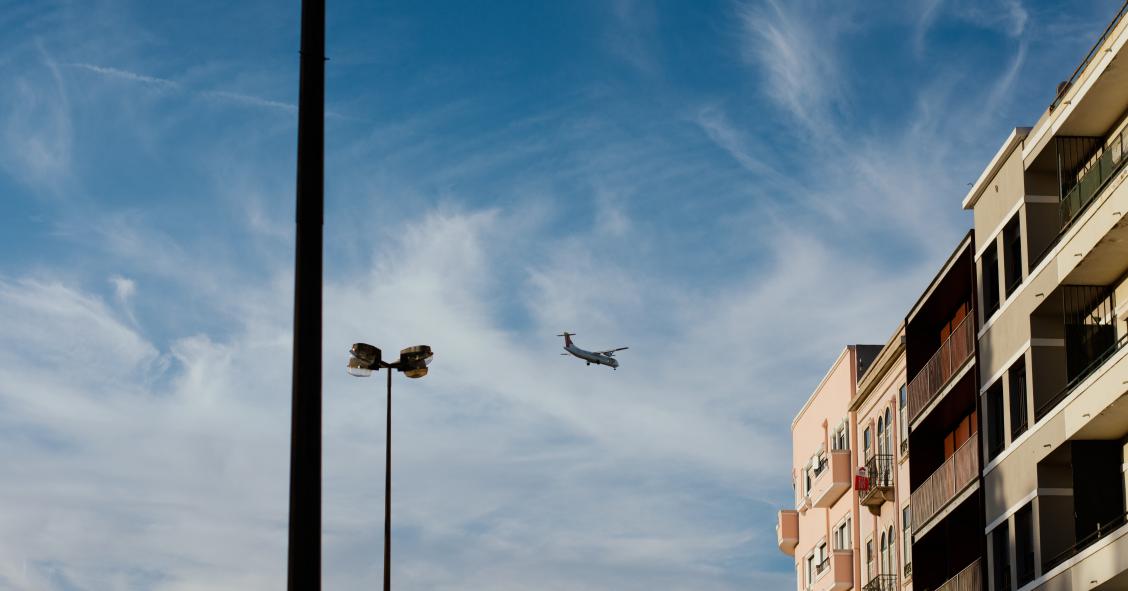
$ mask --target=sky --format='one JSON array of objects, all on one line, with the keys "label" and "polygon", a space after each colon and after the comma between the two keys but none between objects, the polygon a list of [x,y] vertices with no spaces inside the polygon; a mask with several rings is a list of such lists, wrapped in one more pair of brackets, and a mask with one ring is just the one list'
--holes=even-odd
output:
[{"label": "sky", "polygon": [[[1013,127],[1035,122],[1119,7],[1119,0],[1037,3],[1027,0],[890,2],[577,0],[566,2],[406,2],[329,0],[327,29],[324,389],[323,568],[326,589],[372,588],[382,577],[384,402],[381,379],[357,380],[344,373],[349,344],[364,340],[391,352],[420,343],[436,350],[430,376],[394,383],[393,584],[399,589],[791,589],[794,564],[775,547],[774,514],[792,503],[789,423],[845,344],[883,343],[972,222],[959,202]],[[299,4],[295,2],[0,1],[0,388],[0,590],[280,589],[286,572]],[[558,355],[564,329],[590,350],[629,345],[616,372]]]}]

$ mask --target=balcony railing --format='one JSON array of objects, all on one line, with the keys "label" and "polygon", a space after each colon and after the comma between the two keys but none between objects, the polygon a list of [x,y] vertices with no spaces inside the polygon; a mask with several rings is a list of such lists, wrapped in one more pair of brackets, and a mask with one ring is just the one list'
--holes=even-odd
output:
[{"label": "balcony railing", "polygon": [[979,438],[977,432],[965,442],[931,475],[911,495],[913,531],[918,532],[961,491],[975,480],[979,472],[979,459],[978,452]]},{"label": "balcony railing", "polygon": [[908,386],[907,400],[910,422],[915,420],[974,352],[975,335],[974,330],[975,311],[971,310],[953,331],[931,358],[917,373]]},{"label": "balcony railing", "polygon": [[859,487],[859,500],[862,505],[873,507],[877,507],[887,501],[893,501],[894,471],[895,467],[892,454],[876,454],[868,459],[865,464],[866,472],[866,486]]},{"label": "balcony railing", "polygon": [[897,576],[888,574],[880,574],[875,576],[871,579],[862,587],[862,591],[898,591]]},{"label": "balcony railing", "polygon": [[1096,530],[1079,540],[1064,551],[1049,559],[1043,567],[1043,572],[1048,571],[1059,565],[1102,538],[1112,533],[1125,524],[1128,520],[1128,514],[1121,514],[1109,521],[1097,524]]},{"label": "balcony railing", "polygon": [[1128,2],[1125,2],[1118,11],[1104,32],[1092,47],[1087,55],[1077,67],[1069,79],[1060,85],[1054,99],[1049,108],[1052,111],[1060,105],[1068,91],[1074,84],[1083,70],[1092,60],[1097,51],[1104,43],[1108,36],[1123,17],[1128,11]]},{"label": "balcony railing", "polygon": [[982,580],[980,560],[977,559],[961,571],[954,577],[936,589],[936,591],[982,591]]},{"label": "balcony railing", "polygon": [[1107,360],[1128,343],[1128,334],[1120,337],[1113,345],[1097,356],[1073,378],[1067,384],[1063,389],[1039,405],[1035,413],[1035,421],[1040,421],[1074,390],[1078,385],[1104,364]]},{"label": "balcony railing", "polygon": [[825,571],[829,569],[831,563],[828,555],[824,560],[815,566],[815,571],[816,575],[821,575]]},{"label": "balcony railing", "polygon": [[1115,176],[1123,166],[1126,160],[1123,153],[1128,141],[1128,129],[1109,139],[1094,153],[1089,165],[1077,178],[1077,182],[1071,189],[1064,193],[1060,205],[1061,229],[1065,230],[1081,211],[1085,209],[1101,191],[1109,179]]}]

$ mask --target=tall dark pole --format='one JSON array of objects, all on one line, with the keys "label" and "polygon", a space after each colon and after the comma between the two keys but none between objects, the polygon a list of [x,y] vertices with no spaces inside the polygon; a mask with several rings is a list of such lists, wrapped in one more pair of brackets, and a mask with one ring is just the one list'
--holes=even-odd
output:
[{"label": "tall dark pole", "polygon": [[392,438],[391,434],[392,416],[392,399],[391,388],[393,368],[387,368],[387,410],[386,443],[385,506],[384,545],[384,560],[383,587],[384,591],[390,591],[390,579],[391,509],[391,448]]},{"label": "tall dark pole", "polygon": [[288,559],[287,587],[290,591],[320,589],[321,556],[320,549],[321,521],[322,307],[324,132],[325,0],[303,0],[301,8],[301,32],[296,199],[296,233],[294,335],[292,370],[292,406]]}]

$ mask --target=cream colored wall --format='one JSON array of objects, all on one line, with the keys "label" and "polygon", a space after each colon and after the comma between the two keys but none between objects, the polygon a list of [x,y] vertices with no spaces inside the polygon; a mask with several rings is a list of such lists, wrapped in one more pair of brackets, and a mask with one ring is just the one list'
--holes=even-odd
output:
[{"label": "cream colored wall", "polygon": [[879,515],[873,515],[867,507],[860,507],[857,525],[860,543],[857,548],[859,559],[858,564],[862,583],[866,583],[865,566],[865,542],[868,537],[874,539],[874,559],[875,571],[880,561],[880,533],[893,525],[895,544],[894,559],[896,571],[899,580],[903,579],[904,560],[902,536],[904,532],[901,517],[901,509],[909,504],[909,490],[908,455],[900,453],[900,416],[898,412],[898,399],[900,387],[906,383],[906,369],[903,351],[855,412],[856,431],[859,443],[854,457],[857,462],[864,461],[861,441],[863,431],[867,425],[876,438],[876,421],[879,416],[884,416],[885,409],[891,409],[893,418],[893,435],[890,439],[893,454],[897,464],[894,484],[896,500],[882,504]]},{"label": "cream colored wall", "polygon": [[1021,145],[1010,154],[993,179],[991,179],[973,209],[973,218],[976,231],[976,253],[980,252],[988,241],[996,239],[996,234],[1009,219],[1015,205],[1022,201],[1026,193],[1024,185],[1024,169],[1021,156],[1022,150]]},{"label": "cream colored wall", "polygon": [[[801,476],[808,461],[822,446],[829,452],[831,430],[847,417],[849,402],[855,392],[856,384],[854,373],[855,353],[852,348],[845,348],[792,424],[793,475],[797,489],[802,490]],[[847,491],[829,508],[810,508],[799,514],[799,541],[795,550],[795,560],[800,577],[797,587],[801,589],[805,586],[801,578],[805,575],[804,560],[824,539],[828,545],[828,553],[832,543],[830,528],[844,515],[851,511],[853,495],[852,491]]]}]

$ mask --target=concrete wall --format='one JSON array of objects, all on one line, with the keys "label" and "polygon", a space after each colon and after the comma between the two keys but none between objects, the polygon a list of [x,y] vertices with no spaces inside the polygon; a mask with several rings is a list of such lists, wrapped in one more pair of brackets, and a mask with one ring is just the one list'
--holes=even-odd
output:
[{"label": "concrete wall", "polygon": [[1021,202],[1026,194],[1024,178],[1025,174],[1022,159],[1021,143],[1008,157],[995,176],[990,181],[974,207],[973,214],[976,231],[976,239],[975,252],[981,252],[985,244],[996,239],[1006,222],[1010,219],[1015,206]]}]

